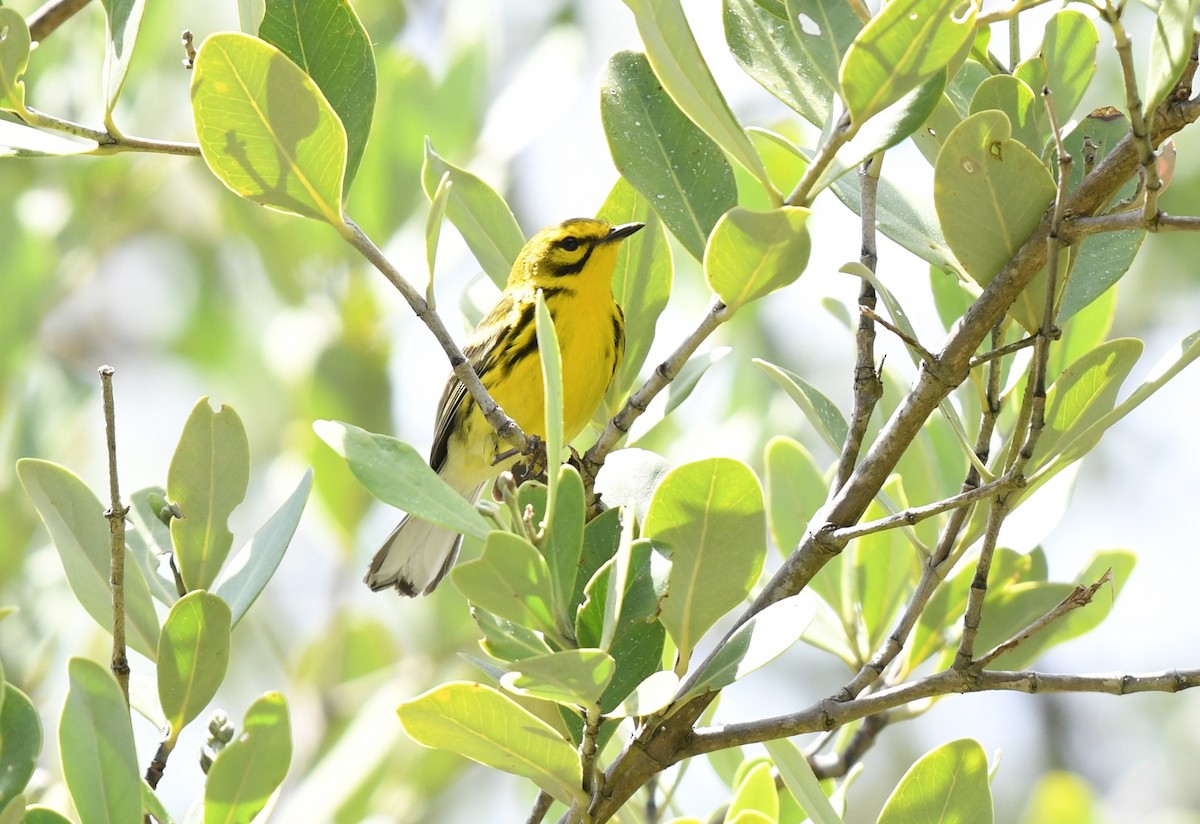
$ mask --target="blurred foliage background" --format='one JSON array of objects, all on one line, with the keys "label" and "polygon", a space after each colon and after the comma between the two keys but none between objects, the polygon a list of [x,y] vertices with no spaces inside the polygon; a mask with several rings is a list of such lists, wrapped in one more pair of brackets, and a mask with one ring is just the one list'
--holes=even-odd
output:
[{"label": "blurred foliage background", "polygon": [[[310,427],[315,418],[341,419],[427,447],[446,364],[438,347],[395,293],[328,228],[264,210],[227,192],[196,159],[125,155],[106,159],[3,160],[0,171],[0,601],[21,611],[0,623],[0,651],[8,678],[35,698],[47,730],[41,785],[54,786],[54,725],[65,688],[65,659],[74,653],[104,657],[106,640],[69,595],[55,552],[11,469],[17,457],[36,456],[66,464],[99,491],[105,480],[98,366],[115,366],[119,459],[124,490],[161,483],[186,414],[201,395],[235,406],[247,425],[253,460],[250,496],[231,527],[261,523],[309,464],[316,469],[315,493],[280,572],[237,633],[230,676],[213,705],[239,709],[264,689],[284,691],[292,708],[297,757],[274,817],[281,821],[520,821],[533,797],[530,788],[448,754],[420,749],[402,735],[394,713],[396,703],[468,668],[455,653],[474,651],[475,631],[452,585],[419,602],[372,594],[359,582],[367,561],[397,515],[372,501]],[[503,191],[525,230],[596,210],[616,177],[599,123],[597,75],[613,50],[639,47],[631,16],[616,0],[532,3],[361,0],[355,6],[375,42],[380,94],[373,131],[347,210],[419,284],[427,201],[419,183],[424,141]],[[1022,510],[1004,542],[1024,551],[1042,541],[1053,573],[1070,574],[1096,549],[1124,545],[1140,553],[1139,568],[1106,625],[1043,661],[1044,669],[1140,671],[1192,664],[1200,602],[1190,588],[1200,572],[1199,533],[1176,527],[1194,505],[1200,435],[1193,423],[1200,378],[1186,372],[1046,495],[1050,503]],[[1200,696],[1035,697],[988,694],[945,700],[923,723],[895,726],[880,739],[851,795],[850,820],[873,820],[885,794],[916,755],[941,741],[970,734],[1003,758],[995,784],[998,821],[1020,820],[1031,786],[1062,766],[1080,773],[1081,821],[1200,822],[1200,792],[1188,766],[1200,758]],[[641,443],[676,461],[717,454],[733,455],[760,469],[765,441],[778,432],[802,439],[824,463],[831,458],[790,402],[749,360],[762,357],[802,375],[840,403],[849,400],[854,341],[841,320],[852,307],[858,284],[835,269],[858,255],[858,221],[826,193],[815,210],[813,262],[805,278],[773,300],[741,312],[710,346],[732,346],[676,414],[641,435]],[[117,120],[128,134],[186,141],[193,138],[179,35],[238,28],[235,4],[150,3]],[[1115,332],[1144,338],[1150,357],[1192,330],[1200,311],[1195,237],[1180,233],[1151,237],[1121,287]],[[26,80],[31,105],[78,121],[98,123],[104,22],[94,3],[33,52]],[[843,677],[820,657],[796,648],[785,665],[726,695],[717,720],[780,712],[823,695]],[[687,7],[701,46],[736,111],[765,126],[784,116],[779,104],[739,72],[723,43],[718,2],[694,2]],[[441,310],[456,333],[470,328],[455,304],[490,288],[452,229],[446,228],[436,284]],[[928,274],[911,257],[884,243],[879,271],[933,344],[945,333],[928,302]],[[677,253],[676,284],[649,362],[667,353],[701,313],[706,295],[696,262]],[[1170,213],[1200,213],[1200,169],[1194,128],[1179,139],[1179,171],[1161,206]],[[198,740],[184,740],[160,787],[169,805],[181,815],[199,787]],[[729,794],[715,772],[699,764],[689,778],[687,810],[697,815]],[[1082,110],[1116,101],[1119,87],[1109,39],[1101,39],[1101,72],[1109,98],[1086,100]],[[895,388],[908,384],[907,359],[892,340],[882,340]],[[152,751],[155,731],[136,720],[140,750]],[[1026,24],[1027,50],[1041,34]],[[12,2],[25,15],[38,4]]]}]

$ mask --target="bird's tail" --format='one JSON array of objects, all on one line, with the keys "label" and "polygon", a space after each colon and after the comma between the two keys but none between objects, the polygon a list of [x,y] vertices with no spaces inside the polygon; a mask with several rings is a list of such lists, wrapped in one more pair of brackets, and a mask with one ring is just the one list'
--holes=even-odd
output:
[{"label": "bird's tail", "polygon": [[[450,570],[457,558],[462,536],[451,530],[411,516],[406,516],[392,532],[374,557],[364,580],[371,590],[376,591],[393,587],[402,595],[411,597],[430,594]],[[478,493],[478,488],[466,495],[472,501]]]}]

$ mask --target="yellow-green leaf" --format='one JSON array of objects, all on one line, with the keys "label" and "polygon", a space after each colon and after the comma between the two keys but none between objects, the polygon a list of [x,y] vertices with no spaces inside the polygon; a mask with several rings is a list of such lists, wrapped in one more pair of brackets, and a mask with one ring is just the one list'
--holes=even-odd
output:
[{"label": "yellow-green leaf", "polygon": [[810,240],[806,224],[810,211],[804,208],[786,206],[765,212],[736,207],[725,213],[712,230],[704,255],[704,270],[710,288],[730,309],[736,309],[792,282],[805,270],[810,250]]}]

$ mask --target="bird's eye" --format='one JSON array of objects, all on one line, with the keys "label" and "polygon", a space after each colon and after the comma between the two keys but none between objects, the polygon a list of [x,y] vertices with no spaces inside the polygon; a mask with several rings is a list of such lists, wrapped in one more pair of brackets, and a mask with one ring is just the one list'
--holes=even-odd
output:
[{"label": "bird's eye", "polygon": [[568,236],[559,242],[560,247],[567,251],[572,252],[577,250],[580,246],[580,242],[578,238],[573,236]]}]

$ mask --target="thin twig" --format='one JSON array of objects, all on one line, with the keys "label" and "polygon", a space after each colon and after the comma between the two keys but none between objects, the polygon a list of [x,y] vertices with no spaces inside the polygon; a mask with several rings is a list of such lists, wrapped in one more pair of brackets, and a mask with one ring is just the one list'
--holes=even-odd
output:
[{"label": "thin twig", "polygon": [[393,284],[405,299],[416,315],[430,330],[448,357],[455,375],[465,386],[481,412],[500,438],[524,451],[530,449],[531,441],[520,428],[491,397],[445,326],[437,312],[430,308],[424,297],[402,275],[375,244],[354,222],[347,218],[345,224],[349,231],[344,234],[345,239]]},{"label": "thin twig", "polygon": [[1086,237],[1095,234],[1109,232],[1140,229],[1153,232],[1168,231],[1200,231],[1200,216],[1173,216],[1160,211],[1155,220],[1148,222],[1140,210],[1128,210],[1090,217],[1069,217],[1064,221],[1063,240],[1069,244],[1073,244]]},{"label": "thin twig", "polygon": [[930,364],[935,363],[937,359],[935,355],[927,349],[914,338],[870,309],[860,306],[860,313],[867,316],[874,322],[882,326],[895,335],[910,348],[914,349],[923,361]]},{"label": "thin twig", "polygon": [[[871,416],[883,392],[883,386],[875,364],[875,326],[872,318],[877,302],[876,291],[869,278],[862,278],[860,286],[859,301],[860,313],[856,336],[856,362],[854,372],[854,406],[829,493],[831,497],[844,485],[856,465]],[[860,189],[861,243],[860,262],[872,273],[876,272],[878,258],[876,236],[877,193],[883,157],[881,153],[863,163],[859,171]]]},{"label": "thin twig", "polygon": [[540,790],[536,798],[529,814],[526,820],[525,824],[542,824],[554,801],[554,797],[544,790]]},{"label": "thin twig", "polygon": [[814,773],[818,779],[835,778],[843,776],[855,765],[874,744],[879,735],[888,725],[892,716],[888,713],[880,713],[865,718],[859,728],[855,731],[850,740],[839,752],[827,756],[817,755],[809,756],[809,761]]},{"label": "thin twig", "polygon": [[998,645],[975,661],[977,667],[983,669],[1002,655],[1013,651],[1026,641],[1068,613],[1090,603],[1098,589],[1113,582],[1111,567],[1095,582],[1089,586],[1077,585],[1061,602],[1007,640]]},{"label": "thin twig", "polygon": [[819,147],[793,191],[785,200],[785,205],[798,206],[810,206],[815,195],[813,191],[824,172],[833,161],[839,149],[852,138],[859,128],[851,122],[850,113],[845,111],[826,142]]},{"label": "thin twig", "polygon": [[1031,335],[1009,344],[994,349],[984,354],[972,358],[969,366],[973,369],[978,366],[1006,356],[1035,345],[1037,339],[1037,335]]},{"label": "thin twig", "polygon": [[589,499],[594,497],[591,493],[595,479],[607,456],[627,433],[635,420],[644,413],[652,401],[676,376],[702,342],[733,314],[719,299],[714,298],[708,310],[695,330],[687,336],[675,351],[657,367],[641,387],[629,397],[623,407],[609,422],[601,435],[582,457],[581,466],[585,489],[589,491]]},{"label": "thin twig", "polygon": [[98,129],[50,115],[28,107],[21,114],[22,119],[30,126],[59,132],[95,142],[98,146],[80,154],[100,156],[129,152],[144,152],[186,156],[200,156],[199,144],[155,140],[122,135],[115,135],[106,130]]},{"label": "thin twig", "polygon": [[35,42],[41,42],[75,14],[88,4],[89,0],[50,0],[32,13],[27,19],[31,40]]},{"label": "thin twig", "polygon": [[103,411],[105,423],[109,477],[110,505],[105,513],[110,533],[110,581],[112,600],[112,643],[111,669],[121,688],[128,710],[129,704],[129,683],[130,667],[127,659],[124,592],[125,568],[125,518],[129,510],[121,505],[117,467],[115,421],[115,408],[112,383],[114,368],[106,365],[99,368],[102,389]]},{"label": "thin twig", "polygon": [[1120,696],[1149,692],[1175,692],[1200,687],[1200,669],[1172,670],[1143,674],[1068,674],[1021,671],[986,670],[969,675],[952,668],[926,677],[875,692],[850,701],[825,700],[799,712],[755,721],[699,729],[692,732],[674,759],[678,760],[718,750],[803,734],[835,729],[853,721],[930,698],[959,693],[994,691],[1010,691],[1030,694],[1051,693],[1094,693]]},{"label": "thin twig", "polygon": [[597,743],[601,718],[599,705],[594,705],[585,708],[585,716],[579,751],[582,774],[582,788],[588,799],[587,803],[572,808],[568,821],[573,822],[590,822],[590,816],[588,812],[597,790],[596,761],[598,750]]},{"label": "thin twig", "polygon": [[960,508],[997,495],[1014,488],[1015,480],[1008,475],[984,485],[971,488],[958,494],[927,505],[912,507],[877,520],[833,530],[827,533],[829,539],[839,542],[845,542],[871,534],[903,526],[913,526],[922,521],[947,511]]}]

